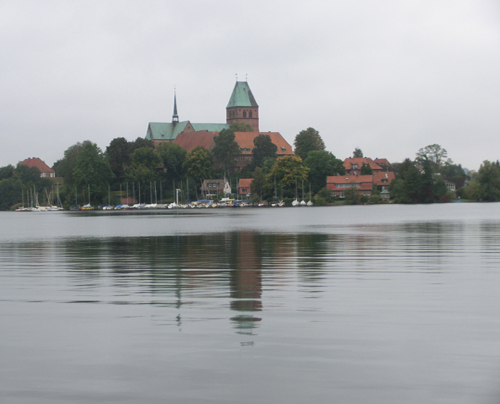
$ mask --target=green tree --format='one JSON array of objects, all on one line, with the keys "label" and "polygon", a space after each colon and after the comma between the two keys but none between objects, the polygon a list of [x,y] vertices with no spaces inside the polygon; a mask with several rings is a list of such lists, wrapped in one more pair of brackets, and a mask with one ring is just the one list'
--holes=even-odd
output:
[{"label": "green tree", "polygon": [[277,147],[272,141],[270,135],[261,134],[254,138],[254,148],[252,149],[253,161],[255,167],[261,167],[267,157],[268,158],[277,159]]},{"label": "green tree", "polygon": [[131,162],[131,152],[132,146],[125,138],[121,137],[112,140],[109,145],[106,149],[106,155],[117,182],[123,182],[125,174],[125,170],[130,166]]},{"label": "green tree", "polygon": [[310,169],[308,179],[311,184],[311,191],[315,194],[322,188],[326,187],[327,176],[337,175],[341,175],[345,174],[345,168],[342,161],[338,159],[330,152],[323,150],[316,150],[308,152],[308,157],[304,160],[304,165]]},{"label": "green tree", "polygon": [[359,148],[355,148],[353,154],[353,158],[361,158],[363,157],[363,153],[361,149]]},{"label": "green tree", "polygon": [[369,164],[363,164],[360,171],[361,175],[373,175],[373,171]]},{"label": "green tree", "polygon": [[451,160],[447,158],[448,154],[446,149],[442,148],[439,144],[432,144],[420,149],[416,154],[416,160],[422,164],[426,160],[430,162],[432,168],[435,173],[440,173],[445,163],[452,164]]},{"label": "green tree", "polygon": [[4,179],[12,177],[14,173],[15,168],[11,165],[6,165],[8,166],[1,167],[0,170],[0,181]]},{"label": "green tree", "polygon": [[130,151],[131,155],[136,149],[146,147],[154,149],[154,145],[152,141],[152,140],[147,139],[139,137],[134,141],[129,143],[130,147]]},{"label": "green tree", "polygon": [[161,168],[161,159],[158,153],[149,147],[142,147],[134,150],[131,156],[131,165],[126,169],[125,174],[127,179],[132,182],[141,182],[146,184],[157,179],[159,171]]},{"label": "green tree", "polygon": [[278,188],[285,198],[291,198],[296,196],[296,185],[301,185],[302,181],[306,181],[310,170],[309,168],[304,166],[302,160],[299,156],[286,156],[278,159],[267,176],[266,177],[266,191],[272,191],[274,187],[274,183],[275,179]]},{"label": "green tree", "polygon": [[308,129],[302,131],[296,135],[294,142],[294,149],[295,155],[299,156],[304,161],[307,157],[307,156],[310,151],[325,150],[325,145],[318,131],[313,128],[309,127]]},{"label": "green tree", "polygon": [[480,200],[487,201],[500,201],[500,167],[495,163],[485,160],[479,169],[477,174],[476,179],[479,185],[479,196]]},{"label": "green tree", "polygon": [[256,168],[252,174],[253,179],[250,185],[251,193],[257,195],[261,196],[263,195],[264,185],[265,187],[266,176],[264,172],[261,167],[256,167]]},{"label": "green tree", "polygon": [[22,198],[22,194],[24,187],[22,183],[18,178],[14,177],[11,177],[0,180],[0,210],[8,210],[14,205],[20,202]]},{"label": "green tree", "polygon": [[157,151],[160,157],[164,167],[165,171],[165,177],[170,180],[180,180],[184,174],[183,169],[183,164],[186,159],[187,151],[180,146],[174,143],[162,143],[157,147]]},{"label": "green tree", "polygon": [[232,122],[230,125],[229,129],[234,132],[253,132],[253,130],[252,126],[246,123],[242,122]]},{"label": "green tree", "polygon": [[54,163],[53,168],[56,172],[56,176],[64,178],[65,187],[71,189],[74,185],[75,181],[73,176],[74,170],[79,153],[83,150],[85,141],[84,143],[78,142],[67,149],[64,153],[64,157]]},{"label": "green tree", "polygon": [[200,187],[202,180],[211,178],[213,174],[214,168],[213,170],[212,158],[210,152],[201,146],[198,146],[186,154],[186,159],[183,164],[183,168],[189,177],[193,178]]},{"label": "green tree", "polygon": [[445,177],[449,178],[456,177],[464,177],[466,176],[465,172],[460,164],[454,164],[447,161],[442,169],[442,173]]},{"label": "green tree", "polygon": [[85,141],[81,150],[77,157],[73,173],[75,184],[78,188],[87,190],[90,186],[91,202],[95,204],[102,202],[107,195],[109,183],[113,177],[113,173],[109,164],[104,154],[96,144],[89,141]]},{"label": "green tree", "polygon": [[236,157],[238,157],[240,153],[240,149],[235,140],[235,136],[233,131],[229,129],[225,129],[218,133],[214,138],[214,146],[212,149],[212,153],[216,166],[224,170],[230,176],[236,165]]}]

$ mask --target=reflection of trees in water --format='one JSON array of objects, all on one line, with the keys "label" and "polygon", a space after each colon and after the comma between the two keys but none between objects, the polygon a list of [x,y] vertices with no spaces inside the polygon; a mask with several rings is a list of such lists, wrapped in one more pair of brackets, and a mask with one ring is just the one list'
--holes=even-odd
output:
[{"label": "reflection of trees in water", "polygon": [[163,304],[180,308],[183,304],[211,304],[208,299],[228,296],[230,300],[230,310],[241,313],[231,318],[238,331],[249,333],[261,320],[261,316],[250,314],[262,311],[263,276],[267,277],[267,282],[277,287],[294,281],[297,271],[301,283],[321,282],[325,264],[335,248],[338,236],[318,234],[262,234],[251,232],[233,232],[210,234],[155,237],[94,239],[77,239],[64,242],[64,256],[73,279],[77,278],[79,283],[102,284],[104,279],[110,279],[112,286],[118,289],[117,294],[129,295],[153,297],[148,303]]}]

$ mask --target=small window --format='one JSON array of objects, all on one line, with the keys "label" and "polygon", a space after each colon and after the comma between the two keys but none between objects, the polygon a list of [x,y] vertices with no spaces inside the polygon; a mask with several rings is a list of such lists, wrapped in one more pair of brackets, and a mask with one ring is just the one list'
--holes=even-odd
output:
[{"label": "small window", "polygon": [[283,152],[286,151],[286,147],[283,147],[282,145],[281,149]]},{"label": "small window", "polygon": [[246,118],[247,117],[246,110],[244,110],[243,113],[243,118]]},{"label": "small window", "polygon": [[249,149],[251,148],[247,147],[244,149],[248,152],[251,150]]},{"label": "small window", "polygon": [[252,111],[249,111],[249,118],[252,118]]}]

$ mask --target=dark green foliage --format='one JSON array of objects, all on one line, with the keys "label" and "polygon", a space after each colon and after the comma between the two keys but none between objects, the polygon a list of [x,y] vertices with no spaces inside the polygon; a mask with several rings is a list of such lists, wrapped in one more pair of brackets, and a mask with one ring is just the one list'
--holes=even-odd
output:
[{"label": "dark green foliage", "polygon": [[479,199],[485,201],[500,201],[500,168],[498,164],[488,161],[484,161],[479,170],[476,179],[479,185]]},{"label": "dark green foliage", "polygon": [[97,145],[89,141],[86,141],[76,159],[73,174],[75,186],[79,189],[83,189],[87,190],[90,186],[91,203],[96,204],[102,203],[108,192],[108,186],[114,175],[108,162],[105,156]]},{"label": "dark green foliage", "polygon": [[15,204],[21,202],[22,198],[22,193],[24,189],[24,185],[18,178],[14,177],[10,177],[0,181],[0,210],[8,210]]},{"label": "dark green foliage", "polygon": [[195,181],[197,187],[201,186],[201,182],[205,179],[211,179],[214,171],[212,162],[212,158],[210,152],[201,146],[198,146],[186,154],[186,159],[183,164],[183,168],[189,177]]},{"label": "dark green foliage", "polygon": [[255,167],[261,167],[263,164],[265,159],[268,158],[276,159],[277,155],[277,147],[272,141],[269,135],[265,135],[261,134],[254,138],[254,148],[252,149],[253,161]]},{"label": "dark green foliage", "polygon": [[324,187],[315,195],[314,200],[314,204],[317,206],[325,206],[335,201],[335,199],[333,195],[333,192],[325,187]]},{"label": "dark green foliage", "polygon": [[251,192],[252,194],[256,194],[257,195],[262,196],[264,187],[265,186],[266,176],[264,172],[261,167],[257,167],[252,174],[253,179],[250,186]]},{"label": "dark green foliage", "polygon": [[234,132],[253,132],[253,130],[252,126],[246,123],[242,122],[234,122],[230,124],[230,128],[229,129]]},{"label": "dark green foliage", "polygon": [[369,164],[363,164],[360,171],[361,175],[373,175],[373,171],[370,166]]},{"label": "dark green foliage", "polygon": [[126,179],[132,182],[142,182],[146,184],[156,180],[158,173],[161,168],[161,159],[158,153],[149,147],[144,147],[136,149],[132,154],[131,157],[132,164],[125,171]]},{"label": "dark green foliage", "polygon": [[30,183],[37,184],[41,179],[40,177],[41,173],[39,169],[35,167],[29,167],[26,165],[18,164],[15,171],[15,176],[22,182],[20,183],[26,184]]},{"label": "dark green foliage", "polygon": [[157,152],[159,155],[163,164],[164,170],[165,170],[164,177],[169,180],[175,180],[180,181],[184,174],[183,168],[183,164],[186,158],[187,153],[185,149],[178,145],[174,143],[163,143],[157,147]]},{"label": "dark green foliage", "polygon": [[442,173],[444,177],[448,178],[453,177],[464,177],[466,176],[465,172],[460,164],[452,164],[447,162],[442,168],[441,173]]},{"label": "dark green foliage", "polygon": [[325,145],[318,131],[311,127],[302,131],[295,137],[294,144],[294,153],[298,156],[304,161],[307,157],[309,152],[315,150],[325,150]]},{"label": "dark green foliage", "polygon": [[53,167],[56,173],[56,176],[64,178],[64,183],[67,188],[72,188],[74,185],[74,179],[73,174],[77,159],[78,155],[82,150],[85,143],[90,141],[86,141],[82,143],[77,143],[74,145],[69,147],[64,153],[64,157],[56,162]]},{"label": "dark green foliage", "polygon": [[6,179],[12,177],[14,173],[14,166],[10,165],[6,165],[8,166],[2,167],[0,169],[0,181],[4,179]]},{"label": "dark green foliage", "polygon": [[229,129],[225,129],[218,133],[214,138],[214,146],[212,150],[212,156],[217,167],[223,169],[230,176],[236,165],[236,157],[238,157],[240,153],[240,149],[235,140],[235,136],[233,131]]},{"label": "dark green foliage", "polygon": [[361,158],[363,157],[363,153],[361,149],[357,148],[356,147],[353,153],[353,158]]},{"label": "dark green foliage", "polygon": [[361,198],[358,189],[355,187],[350,187],[345,189],[344,193],[345,197],[345,203],[353,205],[354,204],[358,204],[361,202]]},{"label": "dark green foliage", "polygon": [[274,191],[274,180],[276,180],[280,195],[282,193],[284,197],[296,197],[296,187],[301,186],[302,181],[307,181],[307,177],[309,172],[309,168],[304,166],[300,157],[296,156],[288,156],[278,159],[267,176],[266,177],[266,190],[270,192]]},{"label": "dark green foliage", "polygon": [[337,175],[341,175],[345,174],[345,168],[342,161],[338,159],[330,152],[322,150],[309,151],[308,157],[304,160],[304,165],[310,169],[308,179],[311,185],[311,190],[313,194],[317,193],[318,191],[326,186],[326,182],[327,176]]},{"label": "dark green foliage", "polygon": [[121,182],[124,180],[125,170],[130,166],[131,162],[131,151],[134,145],[130,143],[124,138],[122,137],[113,139],[110,144],[106,149],[106,153],[108,161],[115,176],[116,182]]}]

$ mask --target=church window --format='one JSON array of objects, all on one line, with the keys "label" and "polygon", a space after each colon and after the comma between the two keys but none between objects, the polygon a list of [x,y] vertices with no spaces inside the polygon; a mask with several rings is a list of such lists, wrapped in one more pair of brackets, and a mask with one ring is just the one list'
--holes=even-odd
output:
[{"label": "church window", "polygon": [[249,118],[252,118],[252,111],[249,111]]},{"label": "church window", "polygon": [[246,115],[246,110],[244,110],[243,113],[243,118],[247,118],[246,117],[247,113]]}]

